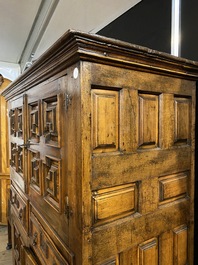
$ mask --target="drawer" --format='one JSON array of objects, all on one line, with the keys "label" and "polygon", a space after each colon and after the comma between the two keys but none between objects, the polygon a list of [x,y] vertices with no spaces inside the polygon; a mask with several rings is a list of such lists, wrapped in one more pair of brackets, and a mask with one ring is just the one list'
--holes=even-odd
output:
[{"label": "drawer", "polygon": [[15,216],[13,216],[12,221],[11,227],[12,237],[12,249],[14,264],[27,264],[23,262],[24,258],[24,247],[28,245],[28,240],[29,242],[27,235],[24,231],[23,227]]},{"label": "drawer", "polygon": [[14,223],[13,222],[12,229],[12,236],[13,234],[12,238],[13,252],[13,258],[15,262],[15,264],[20,264],[22,260],[22,249],[24,244],[23,237],[22,239],[21,234],[16,224]]},{"label": "drawer", "polygon": [[23,259],[23,263],[21,264],[30,265],[36,265],[40,264],[36,259],[36,258],[30,249],[26,247],[24,247],[23,252],[24,252]]},{"label": "drawer", "polygon": [[23,234],[22,230],[20,229],[21,225],[20,222],[18,225],[16,220],[13,219],[12,228],[12,236],[13,254],[14,264],[34,265],[40,265],[40,264],[36,259],[36,258],[32,252],[29,247],[27,247],[29,241],[27,235]]},{"label": "drawer", "polygon": [[14,186],[11,186],[10,191],[10,196],[11,210],[11,214],[15,216],[15,218],[17,218],[22,225],[26,231],[27,233],[28,229],[28,222],[29,224],[28,215],[28,200],[25,196],[24,194],[23,198],[15,188]]},{"label": "drawer", "polygon": [[37,257],[39,257],[40,263],[46,265],[50,264],[59,265],[70,265],[67,260],[63,257],[50,237],[43,228],[38,220],[35,215],[31,212],[30,217],[30,244]]}]

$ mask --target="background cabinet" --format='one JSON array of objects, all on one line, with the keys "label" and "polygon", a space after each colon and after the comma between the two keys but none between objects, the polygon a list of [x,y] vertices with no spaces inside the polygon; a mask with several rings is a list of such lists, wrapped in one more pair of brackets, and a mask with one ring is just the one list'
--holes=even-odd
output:
[{"label": "background cabinet", "polygon": [[[1,95],[0,97],[0,130],[1,134],[0,141],[0,224],[2,225],[6,225],[7,223],[8,208],[9,192],[10,184],[9,163],[9,147],[8,140],[7,119],[7,104],[5,100]],[[2,85],[1,86],[0,93],[7,86],[8,86],[10,82],[8,79],[4,79],[4,81]]]},{"label": "background cabinet", "polygon": [[17,264],[26,258],[30,264],[71,264],[82,265],[93,264],[97,265],[162,264],[193,264],[194,184],[194,137],[195,115],[195,92],[198,75],[198,63],[174,57],[134,45],[94,35],[73,31],[69,31],[13,83],[3,93],[9,104],[9,122],[11,158],[11,213],[14,248],[13,253]]}]

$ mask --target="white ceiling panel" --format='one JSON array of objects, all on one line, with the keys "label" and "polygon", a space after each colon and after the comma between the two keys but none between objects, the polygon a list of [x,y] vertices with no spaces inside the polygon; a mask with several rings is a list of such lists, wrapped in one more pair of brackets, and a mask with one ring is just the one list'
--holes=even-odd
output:
[{"label": "white ceiling panel", "polygon": [[27,65],[31,64],[32,60],[36,59],[60,37],[70,28],[95,33],[104,27],[132,7],[141,1],[141,0],[75,0],[0,0],[0,66],[2,68],[1,62],[19,64],[22,70],[26,69]]},{"label": "white ceiling panel", "polygon": [[81,1],[77,0],[60,0],[46,30],[35,54],[35,59],[37,58],[51,45],[69,29],[74,29],[89,32],[95,33],[118,17],[136,4],[142,0],[102,0],[98,1],[94,0],[85,0]]},{"label": "white ceiling panel", "polygon": [[18,63],[26,42],[39,7],[42,0],[0,0],[0,61]]}]

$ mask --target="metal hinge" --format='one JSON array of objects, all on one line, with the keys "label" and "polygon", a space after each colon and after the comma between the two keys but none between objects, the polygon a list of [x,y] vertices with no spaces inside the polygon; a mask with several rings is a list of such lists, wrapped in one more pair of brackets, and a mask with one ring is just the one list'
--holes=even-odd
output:
[{"label": "metal hinge", "polygon": [[71,216],[72,216],[73,212],[70,206],[69,205],[69,199],[67,195],[65,198],[65,214],[68,220]]},{"label": "metal hinge", "polygon": [[64,103],[66,111],[68,110],[69,105],[71,105],[72,97],[70,94],[65,94]]}]

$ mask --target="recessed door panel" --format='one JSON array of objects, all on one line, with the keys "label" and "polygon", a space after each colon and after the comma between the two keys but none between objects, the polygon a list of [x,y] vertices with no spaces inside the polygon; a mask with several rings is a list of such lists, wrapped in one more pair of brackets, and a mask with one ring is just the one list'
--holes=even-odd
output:
[{"label": "recessed door panel", "polygon": [[118,143],[119,139],[118,136],[119,108],[118,103],[119,97],[119,93],[120,92],[116,91],[97,89],[92,89],[92,128],[93,146],[94,152],[101,152],[118,151]]},{"label": "recessed door panel", "polygon": [[143,148],[149,148],[158,147],[159,145],[159,97],[158,95],[146,94],[141,94],[140,92],[139,97],[139,146]]}]

